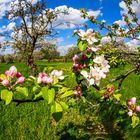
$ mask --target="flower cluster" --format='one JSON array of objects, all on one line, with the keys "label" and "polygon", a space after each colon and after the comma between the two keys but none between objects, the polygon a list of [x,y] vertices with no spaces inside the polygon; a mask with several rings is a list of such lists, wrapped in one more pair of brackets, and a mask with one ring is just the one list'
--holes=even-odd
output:
[{"label": "flower cluster", "polygon": [[136,101],[137,101],[136,97],[132,97],[128,102],[127,105],[129,108],[128,114],[129,116],[133,116],[133,114],[139,112],[140,110],[140,105],[136,105]]},{"label": "flower cluster", "polygon": [[[20,72],[18,72],[16,67],[15,66],[11,66],[9,70],[6,70],[5,75],[1,75],[0,78],[0,82],[3,86],[10,87],[12,83],[13,79],[14,81],[14,85],[19,84],[23,84],[25,81],[25,77],[23,76],[22,75]],[[15,78],[16,80],[17,81],[14,80]]]},{"label": "flower cluster", "polygon": [[85,54],[81,54],[77,55],[78,54],[74,55],[73,60],[74,64],[73,62],[73,69],[75,73],[80,72],[81,69],[86,68],[87,65],[85,63],[83,64],[80,62],[86,60],[87,58]]},{"label": "flower cluster", "polygon": [[91,45],[95,42],[99,42],[98,41],[95,37],[95,31],[94,33],[93,29],[89,29],[85,32],[86,31],[79,29],[81,30],[76,31],[79,36],[81,39],[81,40],[86,41],[87,41],[88,44]]},{"label": "flower cluster", "polygon": [[61,71],[55,70],[53,70],[49,76],[47,73],[44,72],[40,73],[39,74],[37,79],[37,83],[40,84],[52,84],[54,81],[54,77],[56,77],[60,80],[63,80],[64,78],[63,74],[62,76],[63,72],[60,70]]},{"label": "flower cluster", "polygon": [[104,96],[105,101],[106,100],[110,98],[111,96],[115,94],[115,90],[114,92],[115,86],[111,86],[110,88],[109,86],[105,92],[103,92]]},{"label": "flower cluster", "polygon": [[106,61],[103,55],[100,56],[96,56],[93,60],[94,63],[94,67],[90,66],[90,72],[86,71],[87,70],[82,70],[81,73],[86,80],[86,82],[87,86],[94,85],[94,84],[99,85],[100,83],[100,81],[103,77],[103,79],[107,77],[106,76],[107,72],[109,72],[109,69],[110,67],[107,60]]},{"label": "flower cluster", "polygon": [[80,86],[77,86],[76,89],[75,93],[74,91],[74,96],[77,97],[82,94],[82,90]]}]

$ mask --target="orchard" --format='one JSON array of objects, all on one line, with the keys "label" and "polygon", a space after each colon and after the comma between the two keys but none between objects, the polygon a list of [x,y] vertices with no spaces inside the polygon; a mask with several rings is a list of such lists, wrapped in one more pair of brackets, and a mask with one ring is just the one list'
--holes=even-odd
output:
[{"label": "orchard", "polygon": [[[37,104],[41,101],[46,103],[48,114],[49,121],[48,124],[50,128],[52,123],[58,124],[62,121],[65,114],[76,107],[79,112],[83,111],[86,115],[87,112],[91,118],[95,116],[100,120],[97,120],[103,124],[107,122],[111,131],[115,129],[123,133],[125,126],[129,130],[134,130],[138,128],[140,124],[140,97],[134,96],[132,95],[129,99],[124,93],[125,87],[124,89],[123,85],[125,81],[130,75],[134,73],[139,75],[140,71],[140,48],[138,47],[134,53],[124,48],[120,43],[119,47],[112,47],[117,41],[118,38],[137,39],[139,40],[140,26],[138,19],[135,13],[131,8],[132,0],[124,0],[125,3],[128,9],[128,13],[123,16],[126,25],[124,29],[116,23],[109,25],[102,21],[98,21],[94,16],[88,15],[86,9],[81,9],[81,17],[86,18],[94,25],[99,29],[96,31],[86,25],[85,29],[74,30],[73,36],[78,37],[77,42],[77,46],[80,52],[79,54],[75,54],[72,59],[73,63],[71,68],[72,74],[70,75],[65,75],[62,69],[50,69],[45,67],[35,75],[24,76],[14,65],[10,67],[5,72],[0,74],[0,101],[8,106],[14,102],[15,104],[14,108],[23,104],[29,104],[33,103]],[[114,77],[108,78],[108,75],[112,73],[112,68],[126,67],[124,66],[130,65],[125,73],[121,73]],[[72,78],[76,80],[74,86],[68,85],[66,81],[67,78],[71,79]],[[104,36],[99,32],[104,29],[107,30],[107,34]],[[102,43],[103,39],[111,39],[104,46]],[[137,87],[139,91],[139,84]],[[92,115],[92,110],[94,112]]]}]

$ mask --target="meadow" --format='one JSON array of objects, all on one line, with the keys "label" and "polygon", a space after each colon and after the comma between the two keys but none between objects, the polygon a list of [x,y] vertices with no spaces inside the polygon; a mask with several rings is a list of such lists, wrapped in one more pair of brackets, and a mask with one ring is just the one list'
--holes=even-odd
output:
[{"label": "meadow", "polygon": [[[69,109],[64,115],[61,121],[57,123],[52,119],[50,121],[47,108],[47,104],[45,101],[41,101],[33,103],[20,103],[22,104],[10,103],[8,106],[4,105],[4,102],[0,102],[0,140],[60,140],[83,140],[106,139],[130,139],[130,140],[135,138],[139,139],[140,136],[139,131],[139,125],[133,130],[131,132],[129,127],[120,126],[121,130],[115,129],[111,129],[110,125],[112,125],[111,122],[112,117],[118,114],[112,114],[109,116],[105,115],[97,118],[98,109],[100,108],[93,108],[89,105],[78,100],[74,99],[74,100],[70,105],[74,107]],[[72,62],[50,62],[50,63],[43,61],[38,61],[37,64],[38,71],[42,71],[44,67],[55,69],[62,69],[67,76],[66,84],[71,87],[76,84],[74,75],[72,73]],[[123,83],[121,93],[124,94],[124,98],[128,99],[134,96],[139,96],[140,92],[140,85],[139,87],[140,79],[140,75],[133,73],[126,78]],[[124,73],[132,66],[127,65],[125,66],[121,66],[117,68],[112,68],[110,72],[107,77],[107,79],[102,81],[101,85],[105,85],[109,80],[119,75]],[[12,65],[15,65],[20,71],[23,75],[27,76],[29,72],[28,68],[25,64],[21,63],[15,63],[13,64],[0,64],[0,73],[2,73]],[[97,93],[95,89],[90,89],[90,93],[87,93],[87,97],[96,104],[96,99]],[[105,110],[107,110],[107,105]],[[117,82],[115,85],[117,86]]]}]

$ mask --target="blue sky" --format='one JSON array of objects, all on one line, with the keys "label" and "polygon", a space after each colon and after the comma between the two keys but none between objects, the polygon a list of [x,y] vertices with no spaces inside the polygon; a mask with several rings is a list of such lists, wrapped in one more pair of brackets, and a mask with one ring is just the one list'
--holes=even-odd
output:
[{"label": "blue sky", "polygon": [[[120,4],[121,0],[89,0],[55,0],[51,1],[48,0],[47,2],[47,6],[50,8],[54,8],[59,6],[66,5],[69,7],[73,7],[75,9],[86,8],[88,10],[95,10],[93,11],[100,10],[102,14],[97,17],[100,21],[101,20],[105,19],[107,24],[112,24],[114,21],[119,20],[121,19],[121,15],[120,12],[121,8],[119,6],[119,2]],[[62,29],[58,31],[60,32],[59,36],[61,38],[63,38],[63,41],[58,45],[65,47],[63,46],[69,47],[71,43],[72,44],[76,45],[76,37],[74,38],[71,37],[74,29]],[[96,27],[89,23],[88,21],[89,27],[95,28]],[[61,48],[60,49],[61,51]]]},{"label": "blue sky", "polygon": [[[64,17],[63,16],[59,18],[58,23],[64,21],[71,21],[75,23],[80,24],[88,23],[90,28],[92,28],[95,30],[97,30],[97,28],[91,24],[91,23],[86,20],[81,19],[79,10],[81,9],[79,8],[86,8],[90,15],[91,14],[95,14],[96,17],[101,21],[101,20],[105,20],[107,24],[111,24],[116,21],[119,21],[119,23],[122,23],[121,10],[124,10],[125,12],[125,7],[124,3],[120,0],[46,0],[47,4],[47,8],[55,9],[58,8],[62,9],[67,7],[71,9],[70,12],[71,10],[70,16]],[[61,54],[65,53],[67,49],[73,45],[76,45],[76,37],[72,38],[73,31],[75,30],[75,26],[71,26],[70,28],[64,27],[66,26],[62,26],[60,27],[59,27],[55,30],[59,31],[59,36],[58,34],[57,38],[59,42],[58,46],[58,50],[61,51]],[[0,3],[0,9],[2,9],[0,12],[0,18],[3,14],[5,9],[8,9],[7,5],[12,1],[17,1],[15,0],[1,0]],[[0,19],[0,32],[2,32],[3,31],[2,26],[7,26],[4,28],[7,28],[9,23],[8,23],[4,20],[1,17]],[[27,0],[30,1],[36,2],[38,0]],[[1,41],[5,38],[0,38],[0,42]],[[139,2],[139,6],[140,4],[140,0],[138,0]],[[136,7],[137,5],[138,4],[133,5]],[[13,24],[8,27],[11,28],[11,27]],[[105,34],[104,30],[102,33]],[[8,49],[7,52],[9,51],[10,52]]]}]

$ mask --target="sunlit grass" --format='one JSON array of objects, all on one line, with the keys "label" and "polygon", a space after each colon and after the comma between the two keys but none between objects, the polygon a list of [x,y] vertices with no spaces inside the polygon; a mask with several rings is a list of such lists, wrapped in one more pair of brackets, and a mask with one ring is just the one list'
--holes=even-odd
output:
[{"label": "sunlit grass", "polygon": [[[79,138],[84,140],[93,139],[98,136],[106,138],[106,133],[104,136],[100,131],[101,131],[96,124],[100,124],[100,122],[96,121],[96,116],[92,113],[93,109],[85,114],[81,113],[83,108],[79,104],[74,108],[69,110],[64,116],[62,120],[57,124],[53,121],[49,124],[47,108],[47,104],[44,100],[36,103],[26,103],[17,105],[16,103],[12,103],[7,106],[4,105],[4,102],[0,102],[0,140],[42,140],[55,140],[60,139],[65,139],[70,138],[74,140]],[[127,100],[129,97],[135,96],[139,97],[140,93],[140,76],[133,73],[126,78],[123,83],[121,92],[124,96]],[[72,73],[71,67],[73,63],[53,62],[48,63],[46,62],[37,62],[37,68],[43,70],[44,67],[54,67],[54,69],[62,69],[66,75],[68,75],[66,82],[67,85],[72,86],[76,84],[74,77],[71,77]],[[108,76],[106,80],[102,81],[101,85],[106,85],[109,79],[114,78],[119,75],[124,73],[131,67],[128,65],[125,67],[121,66],[120,68],[113,68]],[[2,73],[12,65],[15,65],[22,74],[28,75],[29,73],[28,69],[26,65],[21,63],[16,63],[12,64],[0,64],[0,73]],[[101,134],[97,134],[94,132],[98,130]],[[81,112],[78,112],[80,108]]]}]

